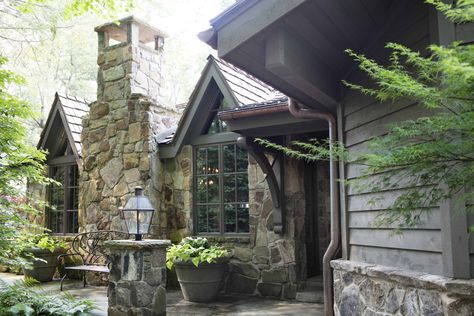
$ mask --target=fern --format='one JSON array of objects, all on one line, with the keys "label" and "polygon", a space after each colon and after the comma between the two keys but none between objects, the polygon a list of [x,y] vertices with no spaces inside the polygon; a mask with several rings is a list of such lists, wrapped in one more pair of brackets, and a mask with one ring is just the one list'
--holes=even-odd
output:
[{"label": "fern", "polygon": [[47,293],[38,288],[34,288],[39,282],[30,278],[26,278],[25,280],[19,281],[9,284],[0,279],[0,316],[26,315],[74,316],[87,315],[94,309],[94,305],[91,301],[82,299],[80,301],[70,294],[65,293],[59,294],[53,294]]}]

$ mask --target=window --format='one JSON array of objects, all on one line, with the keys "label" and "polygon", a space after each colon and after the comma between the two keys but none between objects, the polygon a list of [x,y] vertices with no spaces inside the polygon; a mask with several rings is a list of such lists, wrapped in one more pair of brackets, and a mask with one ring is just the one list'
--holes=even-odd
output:
[{"label": "window", "polygon": [[198,147],[195,150],[195,166],[194,170],[195,188],[195,220],[197,233],[232,234],[245,233],[249,233],[249,205],[248,200],[249,196],[248,183],[248,159],[246,151],[241,149],[233,143],[231,144],[220,144]]},{"label": "window", "polygon": [[50,177],[63,185],[60,186],[56,185],[51,185],[49,189],[49,209],[48,228],[55,234],[59,234],[78,233],[78,227],[78,168],[76,164],[66,165],[50,166]]}]

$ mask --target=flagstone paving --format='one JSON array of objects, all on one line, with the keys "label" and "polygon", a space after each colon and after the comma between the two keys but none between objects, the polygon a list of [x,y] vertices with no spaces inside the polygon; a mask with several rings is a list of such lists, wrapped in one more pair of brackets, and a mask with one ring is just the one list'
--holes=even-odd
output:
[{"label": "flagstone paving", "polygon": [[[219,297],[217,301],[209,303],[193,303],[184,301],[180,290],[172,290],[167,292],[167,316],[206,316],[223,315],[230,316],[237,315],[241,316],[286,315],[306,315],[323,316],[323,304],[316,304],[295,302],[258,298],[260,297],[230,296],[225,296]],[[66,281],[64,288],[65,291],[77,297],[90,299],[95,302],[98,309],[93,312],[93,315],[100,316],[107,315],[107,287],[88,286],[84,289],[80,281]],[[59,281],[53,281],[41,284],[41,288],[48,292],[59,292]],[[6,273],[0,273],[0,279],[7,282],[11,282],[22,279],[22,276]]]}]

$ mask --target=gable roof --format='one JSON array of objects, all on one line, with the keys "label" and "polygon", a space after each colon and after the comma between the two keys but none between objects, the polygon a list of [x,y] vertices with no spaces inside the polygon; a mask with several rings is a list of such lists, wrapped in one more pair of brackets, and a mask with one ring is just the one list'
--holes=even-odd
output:
[{"label": "gable roof", "polygon": [[240,69],[224,61],[218,59],[210,55],[199,79],[191,95],[188,103],[179,122],[177,127],[171,128],[159,134],[156,139],[157,143],[162,145],[160,149],[160,158],[170,158],[175,157],[183,145],[190,142],[191,138],[200,135],[204,126],[208,119],[209,112],[214,104],[212,101],[220,92],[228,102],[228,108],[236,108],[245,106],[249,104],[257,104],[283,96],[281,93]]},{"label": "gable roof", "polygon": [[210,56],[219,68],[237,101],[239,107],[251,104],[263,103],[263,102],[283,96],[280,92],[269,86],[247,73],[231,64],[219,59]]},{"label": "gable roof", "polygon": [[53,123],[58,115],[61,120],[71,147],[77,160],[80,161],[81,155],[81,143],[82,121],[82,117],[89,112],[88,102],[86,100],[68,96],[62,96],[56,93],[55,98],[52,105],[46,122],[41,134],[37,148],[44,148],[49,137],[53,136]]}]

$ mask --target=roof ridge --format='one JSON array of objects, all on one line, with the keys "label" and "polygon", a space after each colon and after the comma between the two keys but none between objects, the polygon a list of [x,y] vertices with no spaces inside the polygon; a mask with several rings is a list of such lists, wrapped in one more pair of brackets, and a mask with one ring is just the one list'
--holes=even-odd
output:
[{"label": "roof ridge", "polygon": [[57,92],[58,97],[61,98],[67,99],[73,101],[83,103],[88,105],[90,103],[87,99],[83,98],[80,98],[76,96],[67,95],[69,94],[65,93],[64,95],[60,94]]}]

